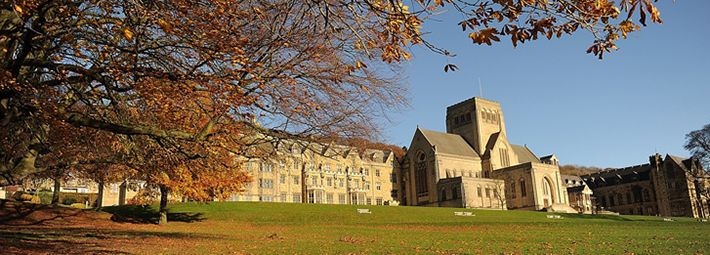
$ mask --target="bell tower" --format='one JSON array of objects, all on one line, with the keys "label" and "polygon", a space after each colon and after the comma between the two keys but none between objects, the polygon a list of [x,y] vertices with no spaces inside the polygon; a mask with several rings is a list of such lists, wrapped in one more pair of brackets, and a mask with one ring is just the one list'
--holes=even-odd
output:
[{"label": "bell tower", "polygon": [[487,143],[492,136],[498,132],[497,136],[505,137],[505,124],[501,107],[498,102],[476,97],[474,97],[447,107],[446,122],[447,133],[457,134],[462,136],[481,156],[485,153]]}]

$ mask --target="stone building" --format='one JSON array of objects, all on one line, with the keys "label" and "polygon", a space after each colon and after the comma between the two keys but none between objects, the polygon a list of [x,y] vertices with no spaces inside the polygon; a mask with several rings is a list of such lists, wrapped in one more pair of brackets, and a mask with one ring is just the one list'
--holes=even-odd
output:
[{"label": "stone building", "polygon": [[544,209],[575,212],[569,207],[566,187],[561,180],[557,158],[552,155],[543,161],[539,158],[526,146],[512,144],[508,141],[502,109],[498,102],[475,97],[447,107],[446,122],[446,133],[417,128],[405,157],[401,160],[402,183],[400,188],[403,192],[400,198],[402,203],[408,205],[459,207],[478,208],[539,210]]},{"label": "stone building", "polygon": [[275,147],[275,156],[264,159],[251,159],[246,162],[246,170],[252,175],[253,181],[247,185],[244,192],[232,195],[230,201],[255,201],[301,203],[342,204],[363,204],[374,205],[397,204],[398,191],[397,162],[393,153],[389,151],[367,149],[363,150],[334,144],[324,145],[314,143],[308,144],[297,142],[285,142]]},{"label": "stone building", "polygon": [[623,168],[606,170],[601,172],[582,176],[586,184],[593,190],[597,207],[601,210],[606,210],[624,214],[692,217],[701,218],[708,218],[709,213],[708,206],[708,198],[701,196],[700,191],[709,188],[707,178],[698,180],[689,173],[696,171],[702,171],[702,167],[696,159],[687,159],[669,155],[663,156],[656,154],[649,157],[649,163]]},{"label": "stone building", "polygon": [[592,197],[593,193],[591,189],[584,182],[581,177],[572,175],[564,175],[563,173],[562,178],[567,188],[568,197],[569,205],[580,213],[584,214],[588,214],[595,213],[593,201]]}]

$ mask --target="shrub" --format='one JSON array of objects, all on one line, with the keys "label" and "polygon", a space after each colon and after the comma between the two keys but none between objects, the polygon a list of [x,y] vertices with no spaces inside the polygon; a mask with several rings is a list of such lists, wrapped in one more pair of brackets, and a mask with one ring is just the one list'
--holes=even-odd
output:
[{"label": "shrub", "polygon": [[86,208],[85,204],[81,203],[73,203],[69,206],[73,208],[84,209]]},{"label": "shrub", "polygon": [[50,190],[49,192],[41,191],[42,192],[38,192],[37,194],[42,202],[43,203],[47,204],[51,203],[53,195],[53,194]]},{"label": "shrub", "polygon": [[62,203],[62,204],[67,205],[71,205],[76,203],[78,201],[74,198],[70,197],[69,198],[65,198]]},{"label": "shrub", "polygon": [[23,201],[28,201],[32,200],[33,197],[34,196],[28,193],[25,193],[20,195],[20,199],[18,200]]}]

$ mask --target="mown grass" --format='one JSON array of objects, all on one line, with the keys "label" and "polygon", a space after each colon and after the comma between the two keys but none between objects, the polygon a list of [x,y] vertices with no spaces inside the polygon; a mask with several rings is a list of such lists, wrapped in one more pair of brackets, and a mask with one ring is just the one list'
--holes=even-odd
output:
[{"label": "mown grass", "polygon": [[[474,210],[445,208],[294,204],[235,202],[210,203],[185,203],[170,205],[170,212],[180,215],[200,215],[200,221],[188,223],[176,222],[145,230],[193,235],[197,238],[182,245],[156,246],[156,252],[180,254],[193,253],[312,254],[410,254],[414,253],[429,254],[697,254],[710,253],[710,223],[688,218],[675,218],[671,223],[657,217],[637,216],[616,216],[561,214],[564,219],[548,219],[544,212]],[[455,216],[454,211],[472,211],[477,216],[471,217]],[[128,252],[145,253],[145,247],[126,247]],[[369,208],[373,214],[358,214],[355,208]]]}]

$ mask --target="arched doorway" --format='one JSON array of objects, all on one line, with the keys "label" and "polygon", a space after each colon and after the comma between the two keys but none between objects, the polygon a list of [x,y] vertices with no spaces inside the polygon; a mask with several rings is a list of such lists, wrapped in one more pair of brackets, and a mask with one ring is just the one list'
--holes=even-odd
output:
[{"label": "arched doorway", "polygon": [[542,181],[543,191],[543,197],[542,195],[544,208],[546,208],[552,205],[556,200],[555,194],[555,190],[553,185],[549,178],[545,177],[544,176]]}]

